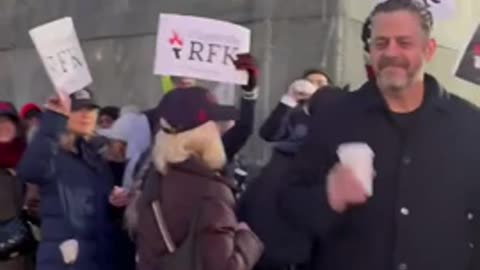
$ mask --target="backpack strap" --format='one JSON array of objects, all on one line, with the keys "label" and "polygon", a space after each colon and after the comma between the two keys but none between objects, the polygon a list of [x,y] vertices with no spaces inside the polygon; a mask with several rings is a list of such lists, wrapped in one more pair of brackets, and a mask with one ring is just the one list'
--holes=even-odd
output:
[{"label": "backpack strap", "polygon": [[158,200],[154,200],[156,201],[152,201],[151,205],[156,223],[158,229],[161,234],[162,238],[169,253],[171,253],[175,252],[176,248],[176,246],[172,239],[170,232],[168,229],[162,210],[161,206]]},{"label": "backpack strap", "polygon": [[149,155],[145,156],[142,164],[139,168],[135,178],[137,182],[140,181],[139,186],[142,191],[142,195],[147,202],[151,202],[149,204],[152,210],[154,216],[155,222],[169,253],[175,252],[176,246],[172,239],[171,235],[168,229],[159,199],[161,194],[161,185],[160,183],[162,175],[155,170],[152,160],[151,154],[147,154]]}]

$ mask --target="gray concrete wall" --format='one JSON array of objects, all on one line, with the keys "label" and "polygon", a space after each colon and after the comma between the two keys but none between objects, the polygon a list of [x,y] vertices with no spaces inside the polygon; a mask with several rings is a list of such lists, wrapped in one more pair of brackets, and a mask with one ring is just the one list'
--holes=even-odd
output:
[{"label": "gray concrete wall", "polygon": [[[28,36],[28,30],[37,25],[65,16],[73,16],[94,80],[93,88],[101,105],[121,105],[133,103],[145,108],[155,105],[161,97],[160,80],[152,74],[156,27],[159,13],[177,13],[223,19],[244,25],[253,30],[252,52],[258,59],[261,69],[261,93],[257,113],[257,125],[261,122],[273,108],[291,80],[300,75],[305,68],[312,67],[324,68],[332,74],[335,79],[337,72],[337,38],[339,31],[337,11],[338,0],[298,0],[294,1],[280,0],[1,0],[0,5],[0,98],[10,100],[19,105],[28,101],[42,102],[52,91],[50,83]],[[256,134],[245,151],[253,162],[263,162],[268,155],[266,149]]]}]

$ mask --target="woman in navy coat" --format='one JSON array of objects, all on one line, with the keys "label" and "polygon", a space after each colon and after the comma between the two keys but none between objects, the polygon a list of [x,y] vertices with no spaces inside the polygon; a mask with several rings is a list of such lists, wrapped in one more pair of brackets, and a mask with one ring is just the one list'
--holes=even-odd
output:
[{"label": "woman in navy coat", "polygon": [[40,211],[42,220],[42,239],[37,256],[37,270],[111,270],[111,237],[112,231],[110,217],[110,206],[107,198],[113,187],[113,181],[111,171],[100,155],[97,148],[91,139],[94,132],[98,114],[98,106],[94,103],[89,90],[80,90],[69,97],[61,95],[48,101],[47,110],[43,116],[39,129],[28,148],[18,168],[19,176],[29,182],[36,184],[40,187],[41,201]]}]

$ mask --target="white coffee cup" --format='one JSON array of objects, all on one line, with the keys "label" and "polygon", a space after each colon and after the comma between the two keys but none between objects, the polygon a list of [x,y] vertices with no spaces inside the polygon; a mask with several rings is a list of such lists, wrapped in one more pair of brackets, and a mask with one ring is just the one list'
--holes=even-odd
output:
[{"label": "white coffee cup", "polygon": [[373,195],[373,179],[375,175],[374,164],[373,165],[375,155],[373,151],[368,144],[360,142],[352,142],[339,145],[337,150],[337,154],[341,163],[342,164],[352,169],[355,175],[361,183],[368,195],[371,196]]},{"label": "white coffee cup", "polygon": [[65,264],[69,264],[70,265],[75,263],[77,259],[79,251],[79,245],[78,241],[74,239],[69,239],[71,240],[64,241],[59,247]]}]

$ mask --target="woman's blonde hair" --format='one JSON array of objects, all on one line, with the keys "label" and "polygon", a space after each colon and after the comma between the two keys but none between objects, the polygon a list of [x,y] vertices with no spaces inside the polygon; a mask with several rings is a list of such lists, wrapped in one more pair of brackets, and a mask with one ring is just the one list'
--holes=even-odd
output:
[{"label": "woman's blonde hair", "polygon": [[[226,164],[226,156],[219,131],[215,123],[210,121],[192,130],[176,134],[170,134],[160,131],[156,134],[155,142],[152,154],[154,163],[158,171],[163,174],[167,173],[169,163],[179,163],[188,160],[189,158],[196,157],[208,167],[213,170],[220,170]],[[169,125],[163,118],[161,121],[163,126]]]}]

